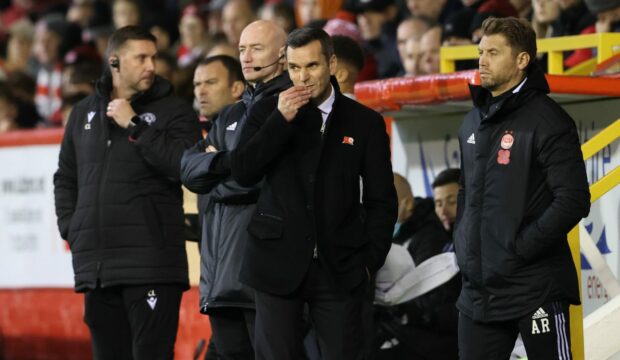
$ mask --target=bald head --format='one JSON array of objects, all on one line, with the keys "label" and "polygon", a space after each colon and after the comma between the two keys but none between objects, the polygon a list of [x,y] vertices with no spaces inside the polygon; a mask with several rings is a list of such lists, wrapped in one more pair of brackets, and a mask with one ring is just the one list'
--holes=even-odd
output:
[{"label": "bald head", "polygon": [[266,82],[282,73],[284,69],[285,61],[284,57],[286,40],[286,33],[279,25],[274,22],[265,20],[259,20],[251,23],[244,28],[241,34],[239,44],[239,56],[242,66],[243,73],[246,80],[251,83],[262,82]]},{"label": "bald head", "polygon": [[414,199],[411,187],[406,178],[399,174],[394,173],[394,185],[396,190],[398,202],[398,217],[397,221],[402,224],[412,215],[414,207]]}]

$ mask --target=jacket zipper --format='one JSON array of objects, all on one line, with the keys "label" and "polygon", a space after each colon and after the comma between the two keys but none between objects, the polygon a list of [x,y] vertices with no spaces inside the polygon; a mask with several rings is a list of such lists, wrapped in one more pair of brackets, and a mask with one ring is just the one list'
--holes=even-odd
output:
[{"label": "jacket zipper", "polygon": [[[101,228],[103,221],[103,215],[101,209],[101,200],[104,196],[105,179],[107,179],[107,174],[109,170],[109,163],[108,159],[109,155],[109,150],[113,141],[110,138],[110,130],[108,127],[108,139],[106,140],[106,144],[103,161],[102,163],[104,168],[103,169],[102,175],[99,180],[99,187],[97,203],[97,236],[98,240],[97,253],[101,256],[101,251],[103,247],[103,240],[101,234]],[[97,278],[100,285],[102,288],[106,285],[101,280],[101,271],[102,265],[101,260],[97,260]],[[103,120],[103,126],[108,126],[107,121]]]}]

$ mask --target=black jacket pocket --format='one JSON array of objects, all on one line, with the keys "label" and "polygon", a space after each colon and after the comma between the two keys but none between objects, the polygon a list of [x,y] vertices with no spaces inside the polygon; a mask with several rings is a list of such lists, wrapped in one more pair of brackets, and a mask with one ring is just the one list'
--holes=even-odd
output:
[{"label": "black jacket pocket", "polygon": [[253,216],[248,226],[248,232],[254,236],[260,239],[272,239],[281,238],[283,231],[283,219],[278,216],[260,212]]}]

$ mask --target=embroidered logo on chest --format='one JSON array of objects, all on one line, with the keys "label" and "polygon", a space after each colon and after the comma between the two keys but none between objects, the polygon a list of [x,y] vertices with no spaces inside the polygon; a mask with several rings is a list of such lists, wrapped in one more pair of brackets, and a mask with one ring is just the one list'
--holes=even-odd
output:
[{"label": "embroidered logo on chest", "polygon": [[156,117],[153,113],[144,113],[139,115],[142,121],[146,122],[149,126],[156,122],[157,118]]}]

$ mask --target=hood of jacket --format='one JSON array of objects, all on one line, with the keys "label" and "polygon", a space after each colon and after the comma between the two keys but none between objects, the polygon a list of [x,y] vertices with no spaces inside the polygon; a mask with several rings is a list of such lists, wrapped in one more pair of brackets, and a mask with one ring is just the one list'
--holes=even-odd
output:
[{"label": "hood of jacket", "polygon": [[[529,66],[524,79],[524,83],[520,86],[519,90],[510,95],[503,100],[502,108],[501,112],[508,112],[520,106],[528,97],[534,93],[539,92],[546,94],[550,93],[550,89],[544,74],[537,62],[536,61]],[[470,85],[470,91],[473,102],[476,108],[483,108],[491,102],[493,98],[491,92],[480,85]]]},{"label": "hood of jacket", "polygon": [[[156,75],[153,84],[148,90],[134,94],[130,99],[131,102],[140,103],[148,103],[170,95],[173,91],[173,87],[169,81],[161,77]],[[112,78],[110,75],[106,74],[95,82],[95,92],[99,98],[108,101],[113,87]]]}]

